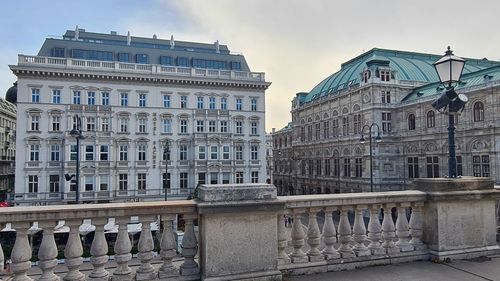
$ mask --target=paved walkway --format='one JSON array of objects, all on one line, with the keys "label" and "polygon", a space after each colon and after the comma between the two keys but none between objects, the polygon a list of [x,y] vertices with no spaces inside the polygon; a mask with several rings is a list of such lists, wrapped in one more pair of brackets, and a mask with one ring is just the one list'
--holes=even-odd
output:
[{"label": "paved walkway", "polygon": [[483,281],[487,280],[500,281],[500,255],[484,257],[471,260],[455,260],[448,263],[439,264],[425,261],[383,266],[377,266],[349,271],[331,272],[313,275],[288,277],[284,278],[285,281],[328,281],[332,280],[337,281],[361,281],[365,280],[370,281]]}]

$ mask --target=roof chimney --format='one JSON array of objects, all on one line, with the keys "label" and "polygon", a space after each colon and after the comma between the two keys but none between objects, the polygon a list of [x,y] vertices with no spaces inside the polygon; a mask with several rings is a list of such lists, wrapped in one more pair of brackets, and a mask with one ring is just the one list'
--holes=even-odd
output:
[{"label": "roof chimney", "polygon": [[175,44],[173,35],[171,35],[170,42],[170,49],[174,49]]},{"label": "roof chimney", "polygon": [[127,45],[130,46],[131,42],[130,30],[129,32],[128,30],[127,35]]},{"label": "roof chimney", "polygon": [[79,30],[78,25],[76,25],[75,32],[75,37],[74,35],[75,40],[79,40]]},{"label": "roof chimney", "polygon": [[215,47],[216,51],[215,49],[216,53],[220,53],[219,43],[218,39],[215,43]]}]

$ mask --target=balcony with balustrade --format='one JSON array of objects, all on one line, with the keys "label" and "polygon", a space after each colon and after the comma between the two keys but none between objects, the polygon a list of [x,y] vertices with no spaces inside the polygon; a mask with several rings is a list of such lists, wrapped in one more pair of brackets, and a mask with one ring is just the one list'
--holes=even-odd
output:
[{"label": "balcony with balustrade", "polygon": [[[349,270],[377,265],[398,264],[419,261],[471,258],[500,252],[496,239],[498,217],[494,206],[500,194],[489,179],[463,179],[459,184],[445,179],[426,179],[416,183],[415,190],[384,192],[277,197],[275,186],[262,184],[220,185],[206,185],[199,188],[196,200],[156,202],[16,207],[0,208],[0,227],[15,230],[15,243],[11,249],[4,242],[1,246],[9,251],[0,251],[0,262],[10,259],[9,271],[0,272],[2,280],[98,280],[280,280],[285,276],[295,276]],[[130,233],[130,226],[136,219],[140,224],[138,241]],[[82,239],[86,220],[93,226],[91,239]],[[183,224],[183,238],[176,239],[175,223]],[[33,239],[32,229],[36,226],[42,239]],[[66,229],[66,238],[60,239],[61,228]]]}]

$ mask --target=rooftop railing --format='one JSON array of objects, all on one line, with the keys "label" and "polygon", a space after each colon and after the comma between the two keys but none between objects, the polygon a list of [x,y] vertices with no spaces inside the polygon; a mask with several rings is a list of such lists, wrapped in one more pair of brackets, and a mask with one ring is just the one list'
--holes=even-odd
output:
[{"label": "rooftop railing", "polygon": [[247,81],[261,82],[265,82],[265,74],[261,72],[250,72],[229,70],[196,68],[173,66],[168,66],[153,64],[145,64],[129,63],[113,61],[107,61],[87,60],[68,58],[60,58],[36,56],[24,55],[20,54],[18,57],[18,66],[38,66],[54,68],[59,68],[77,70],[85,70],[102,71],[122,73],[145,74],[153,74],[167,77],[170,76],[184,77],[221,79]]}]

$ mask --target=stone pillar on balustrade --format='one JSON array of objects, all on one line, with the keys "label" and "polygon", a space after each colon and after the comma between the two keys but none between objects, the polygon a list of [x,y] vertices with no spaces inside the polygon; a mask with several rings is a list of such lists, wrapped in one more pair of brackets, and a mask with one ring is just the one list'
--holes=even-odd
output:
[{"label": "stone pillar on balustrade", "polygon": [[495,190],[493,182],[490,178],[465,177],[456,179],[444,178],[427,178],[415,179],[414,184],[415,189],[426,192],[427,200],[422,210],[423,226],[423,242],[428,246],[431,256],[441,259],[448,258],[457,259],[472,258],[480,256],[498,253],[500,249],[496,240],[496,227],[495,202],[500,196],[500,190]]},{"label": "stone pillar on balustrade", "polygon": [[232,185],[204,185],[199,187],[197,208],[199,213],[200,263],[202,274],[202,280],[282,280],[282,275],[278,268],[278,236],[277,213],[284,210],[284,203],[276,200],[276,186],[268,184],[236,184]]}]

